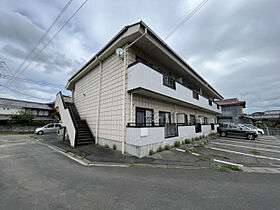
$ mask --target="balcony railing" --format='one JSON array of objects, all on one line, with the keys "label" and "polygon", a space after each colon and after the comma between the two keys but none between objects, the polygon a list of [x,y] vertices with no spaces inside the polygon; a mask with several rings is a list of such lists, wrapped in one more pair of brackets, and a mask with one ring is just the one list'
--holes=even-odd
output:
[{"label": "balcony railing", "polygon": [[163,100],[162,96],[166,96],[169,102],[173,99],[175,103],[181,102],[185,103],[201,108],[218,113],[222,113],[218,106],[213,106],[209,105],[209,99],[204,97],[200,95],[196,92],[196,100],[193,96],[193,90],[176,81],[168,76],[164,75],[154,68],[140,62],[136,62],[138,63],[131,64],[128,69],[128,86],[127,91],[139,90],[143,94],[147,93],[147,90],[151,94],[158,94],[154,97],[159,97]]}]

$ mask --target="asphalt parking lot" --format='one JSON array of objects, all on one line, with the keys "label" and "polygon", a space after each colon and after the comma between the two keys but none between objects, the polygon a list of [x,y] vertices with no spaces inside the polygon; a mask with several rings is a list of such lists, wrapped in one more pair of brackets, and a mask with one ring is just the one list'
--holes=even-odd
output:
[{"label": "asphalt parking lot", "polygon": [[272,169],[280,169],[280,137],[260,135],[256,140],[248,140],[244,138],[232,137],[218,137],[217,139],[210,141],[206,148],[199,147],[197,150],[198,153],[210,158],[242,165],[246,167],[250,167],[252,169],[259,170],[263,169],[263,173],[269,169],[276,172],[277,171]]},{"label": "asphalt parking lot", "polygon": [[[190,169],[115,167],[85,167],[50,148],[48,145],[31,138],[27,135],[0,136],[0,209],[100,209],[212,209],[279,209],[280,202],[279,197],[280,188],[279,184],[280,174],[250,173],[236,172],[226,173],[207,168]],[[181,155],[187,157],[191,154],[177,152]]]}]

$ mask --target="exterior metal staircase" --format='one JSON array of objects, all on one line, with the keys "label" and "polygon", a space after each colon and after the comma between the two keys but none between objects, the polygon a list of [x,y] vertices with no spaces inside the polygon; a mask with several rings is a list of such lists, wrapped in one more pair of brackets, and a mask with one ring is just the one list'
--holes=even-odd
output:
[{"label": "exterior metal staircase", "polygon": [[75,106],[73,103],[66,102],[65,105],[68,109],[71,115],[74,125],[76,129],[75,143],[75,147],[76,146],[87,144],[90,144],[95,143],[95,139],[90,130],[86,121],[87,120],[81,120],[81,119]]}]

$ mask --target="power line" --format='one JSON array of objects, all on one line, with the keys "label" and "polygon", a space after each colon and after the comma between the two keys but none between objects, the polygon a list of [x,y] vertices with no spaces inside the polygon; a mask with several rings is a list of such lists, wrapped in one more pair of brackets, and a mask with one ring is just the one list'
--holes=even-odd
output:
[{"label": "power line", "polygon": [[32,63],[42,52],[51,42],[62,30],[70,21],[79,11],[85,4],[88,0],[85,0],[75,12],[70,17],[62,26],[55,34],[43,47],[31,60],[28,64],[18,75],[22,74]]},{"label": "power line", "polygon": [[11,75],[0,73],[0,78],[11,80],[11,79],[16,80],[23,82],[31,83],[34,84],[44,86],[49,86],[57,88],[61,88],[65,87],[63,85],[59,85],[46,82],[38,81],[29,79],[19,78],[21,77],[16,77]]},{"label": "power line", "polygon": [[[74,0],[69,0],[67,4],[66,4],[62,10],[52,23],[47,30],[36,44],[32,49],[24,60],[18,67],[14,74],[12,75],[15,76],[19,72],[21,68],[31,56],[32,54],[35,50],[41,43],[45,38],[49,32],[59,19],[62,15],[67,9],[72,2]],[[7,84],[12,81],[12,80],[5,83]]]},{"label": "power line", "polygon": [[4,87],[5,88],[15,92],[19,94],[27,96],[38,99],[46,101],[50,101],[48,100],[47,99],[38,97],[24,93],[21,92],[15,89],[9,88],[11,87],[4,86],[0,84],[0,86]]},{"label": "power line", "polygon": [[180,27],[194,16],[208,1],[209,0],[204,0],[199,4],[189,13],[187,15],[180,23],[176,26],[175,27],[165,38],[164,40],[168,39],[171,35],[177,31]]}]

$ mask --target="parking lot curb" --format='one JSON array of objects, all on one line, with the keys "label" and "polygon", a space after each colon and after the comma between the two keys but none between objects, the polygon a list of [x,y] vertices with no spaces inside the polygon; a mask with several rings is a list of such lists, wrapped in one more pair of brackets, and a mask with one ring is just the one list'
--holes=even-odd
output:
[{"label": "parking lot curb", "polygon": [[126,168],[130,167],[137,168],[155,168],[176,169],[210,169],[214,167],[195,166],[191,165],[186,165],[158,164],[154,164],[140,163],[142,162],[136,163],[125,163],[105,162],[98,162],[90,161],[78,155],[71,152],[69,152],[59,147],[50,144],[39,138],[38,139],[30,138],[31,141],[35,141],[42,145],[46,146],[51,149],[76,162],[83,166],[88,167],[117,167]]}]

